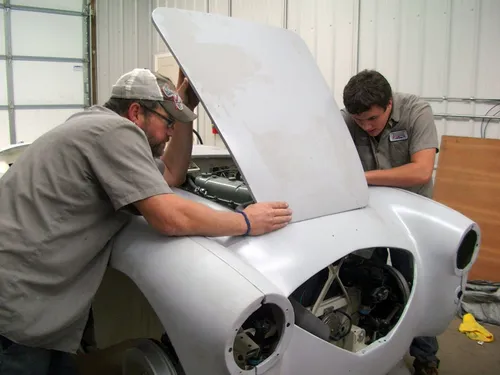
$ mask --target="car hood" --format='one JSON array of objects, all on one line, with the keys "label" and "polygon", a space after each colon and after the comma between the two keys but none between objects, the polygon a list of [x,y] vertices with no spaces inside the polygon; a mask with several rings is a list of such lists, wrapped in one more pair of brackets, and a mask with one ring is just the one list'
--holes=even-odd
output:
[{"label": "car hood", "polygon": [[334,98],[314,59],[303,40],[294,32],[225,16],[168,8],[158,8],[153,11],[153,23],[187,77],[241,172],[255,201],[288,201],[294,213],[293,222],[300,221],[364,207],[368,201],[367,185],[357,151]]}]

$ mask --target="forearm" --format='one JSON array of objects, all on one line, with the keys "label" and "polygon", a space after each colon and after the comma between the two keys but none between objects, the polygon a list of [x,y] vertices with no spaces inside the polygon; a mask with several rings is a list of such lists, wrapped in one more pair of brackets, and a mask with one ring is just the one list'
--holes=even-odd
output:
[{"label": "forearm", "polygon": [[176,123],[174,132],[162,157],[162,160],[166,166],[164,176],[167,182],[171,186],[179,186],[184,182],[191,157],[193,141],[193,123]]},{"label": "forearm", "polygon": [[242,214],[234,212],[227,212],[215,210],[198,203],[192,202],[186,202],[181,214],[176,220],[175,227],[171,227],[169,231],[169,235],[181,236],[190,235],[213,236],[234,236],[243,235],[247,230],[247,226],[244,218]]},{"label": "forearm", "polygon": [[410,187],[427,183],[432,176],[432,172],[425,169],[415,163],[410,163],[405,165],[385,170],[375,170],[364,172],[369,185],[389,186],[396,187]]},{"label": "forearm", "polygon": [[160,232],[167,235],[172,236],[200,235],[205,236],[234,236],[244,234],[247,230],[247,226],[244,217],[240,213],[219,211],[210,208],[202,204],[182,198],[174,194],[161,194],[135,203],[138,209],[151,226]]}]

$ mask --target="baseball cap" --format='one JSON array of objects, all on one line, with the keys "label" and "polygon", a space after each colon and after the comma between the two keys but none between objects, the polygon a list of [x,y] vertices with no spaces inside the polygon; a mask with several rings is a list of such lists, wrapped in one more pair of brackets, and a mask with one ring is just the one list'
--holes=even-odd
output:
[{"label": "baseball cap", "polygon": [[197,118],[197,115],[186,106],[176,91],[173,82],[168,78],[156,72],[154,73],[148,69],[136,68],[131,71],[124,74],[120,77],[112,87],[111,97],[116,98],[159,101],[164,110],[177,120],[183,122],[190,122]]}]

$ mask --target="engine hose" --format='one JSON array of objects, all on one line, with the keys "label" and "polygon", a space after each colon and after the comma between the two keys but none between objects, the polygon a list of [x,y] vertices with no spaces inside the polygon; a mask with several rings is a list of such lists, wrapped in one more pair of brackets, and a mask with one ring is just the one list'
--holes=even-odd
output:
[{"label": "engine hose", "polygon": [[194,129],[193,130],[193,131],[197,138],[199,142],[199,144],[203,145],[203,142],[201,137],[199,133]]}]

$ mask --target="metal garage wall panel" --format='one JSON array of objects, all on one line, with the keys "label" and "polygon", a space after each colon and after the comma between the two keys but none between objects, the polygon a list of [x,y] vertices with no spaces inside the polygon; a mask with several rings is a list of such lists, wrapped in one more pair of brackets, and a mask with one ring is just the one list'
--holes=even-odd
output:
[{"label": "metal garage wall panel", "polygon": [[80,104],[83,108],[84,102],[83,79],[83,68],[81,63],[20,61],[13,61],[13,74],[15,85],[14,98],[16,105],[41,105]]},{"label": "metal garage wall panel", "polygon": [[[420,58],[416,57],[415,64],[422,65],[414,70],[422,73],[412,79],[415,81],[420,81],[421,85],[408,84],[408,87],[417,87],[420,89],[414,93],[434,97],[442,96],[447,94],[448,78],[448,59],[449,53],[450,23],[451,19],[449,15],[450,11],[450,3],[446,1],[433,2],[425,1],[421,3],[421,23],[424,28],[423,36],[424,38]],[[412,45],[407,45],[407,49],[411,49]]]},{"label": "metal garage wall panel", "polygon": [[360,7],[360,33],[359,60],[359,71],[368,68],[374,68],[381,72],[395,86],[397,86],[401,38],[401,1],[397,0],[380,1],[362,0]]},{"label": "metal garage wall panel", "polygon": [[[10,0],[11,5],[18,5],[34,7],[39,8],[46,8],[66,10],[73,11],[82,11],[82,0]],[[107,1],[116,1],[114,0],[104,0]]]},{"label": "metal garage wall panel", "polygon": [[[477,51],[480,11],[478,8],[480,5],[480,1],[453,1],[451,11],[451,29],[449,65],[449,74],[450,78],[449,83],[449,95],[457,97],[467,97],[474,93],[477,74],[476,70],[477,66]],[[468,51],[468,53],[463,52]]]},{"label": "metal garage wall panel", "polygon": [[226,15],[230,15],[232,11],[231,9],[232,7],[232,1],[230,0],[209,0],[208,3],[208,11],[211,13]]},{"label": "metal garage wall panel", "polygon": [[398,17],[400,21],[399,25],[400,31],[396,33],[400,35],[397,50],[399,63],[397,69],[396,83],[399,87],[401,91],[421,93],[423,80],[422,71],[424,65],[423,60],[425,56],[425,19],[426,3],[422,1],[401,1]]},{"label": "metal garage wall panel", "polygon": [[[436,125],[439,134],[481,137],[481,123],[486,124],[489,120],[474,119],[469,116],[500,115],[500,105],[493,109],[494,104],[500,104],[500,101],[490,102],[467,100],[467,98],[489,99],[500,98],[500,50],[495,47],[500,39],[500,24],[497,19],[500,14],[500,3],[496,0],[445,0],[441,1],[425,0],[416,2],[412,0],[397,0],[381,1],[361,0],[359,54],[359,69],[369,68],[381,71],[389,80],[394,89],[418,94],[429,100],[436,115]],[[499,138],[500,133],[499,121],[490,121],[485,136]],[[449,117],[449,115],[462,115],[466,118]],[[444,101],[443,97],[452,98]]]},{"label": "metal garage wall panel", "polygon": [[299,0],[289,0],[287,11],[287,28],[299,34],[307,44],[330,88],[339,107],[343,107],[342,98],[343,88],[356,69],[357,19],[357,0],[316,0],[305,3]]},{"label": "metal garage wall panel", "polygon": [[35,109],[31,110],[23,109],[16,111],[16,122],[17,126],[16,131],[18,142],[32,142],[41,135],[62,123],[71,115],[80,109]]},{"label": "metal garage wall panel", "polygon": [[6,71],[6,61],[4,60],[0,60],[0,105],[5,106],[8,104],[7,80]]},{"label": "metal garage wall panel", "polygon": [[[3,35],[5,32],[5,11],[4,9],[0,9],[0,31],[1,29],[0,35],[3,36]],[[3,37],[0,37],[0,55],[5,55],[5,38]]]},{"label": "metal garage wall panel", "polygon": [[234,17],[278,27],[282,27],[285,26],[285,19],[286,15],[284,11],[285,3],[281,0],[255,0],[251,1],[243,0],[232,0],[231,5],[231,16]]},{"label": "metal garage wall panel", "polygon": [[[154,9],[158,7],[170,7],[182,9],[198,11],[205,12],[207,11],[207,5],[211,2],[206,0],[152,0],[152,8]],[[152,35],[153,37],[153,46],[155,53],[163,53],[168,52],[168,50],[158,33],[153,27],[154,31]],[[148,21],[149,24],[153,24],[152,23],[150,14]]]},{"label": "metal garage wall panel", "polygon": [[[494,0],[482,0],[480,4],[479,41],[477,63],[477,77],[476,96],[483,98],[500,98],[500,48],[498,48],[500,40],[500,1]],[[500,101],[493,103],[484,103],[476,105],[476,112],[482,114],[486,114],[490,116],[500,116]],[[485,129],[485,136],[489,138],[495,138],[500,139],[500,121],[491,121]],[[488,120],[483,123],[487,124]]]},{"label": "metal garage wall panel", "polygon": [[3,148],[9,146],[10,142],[9,120],[9,115],[7,110],[0,110],[0,148]]},{"label": "metal garage wall panel", "polygon": [[477,79],[477,97],[500,97],[500,5],[500,1],[496,0],[481,0],[480,5],[479,30],[480,36],[479,41],[477,62],[478,62],[477,70],[478,74]]},{"label": "metal garage wall panel", "polygon": [[81,17],[25,11],[12,10],[11,14],[12,36],[12,51],[14,55],[39,56],[61,57],[68,58],[83,58],[83,50],[81,41],[83,40],[83,18]]}]

